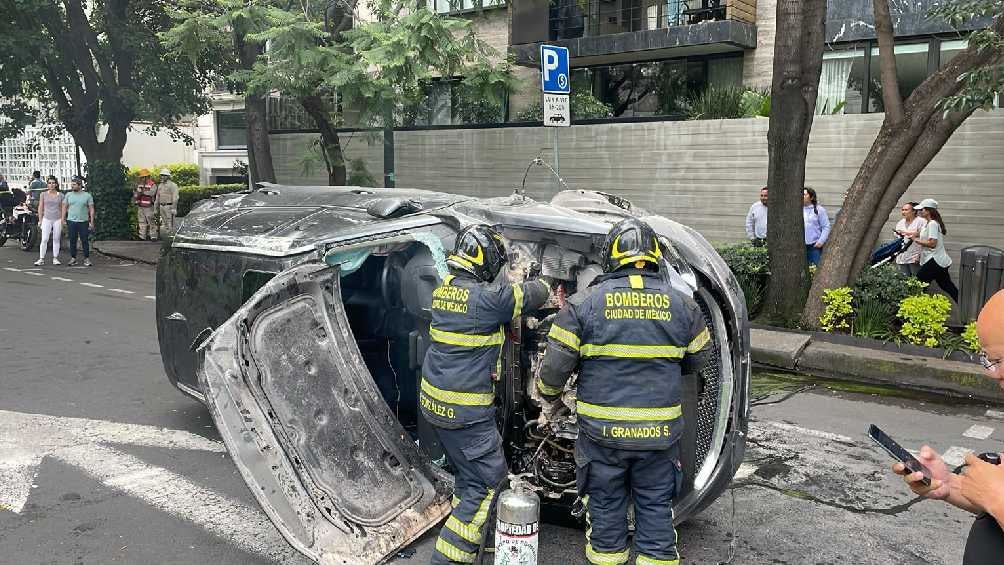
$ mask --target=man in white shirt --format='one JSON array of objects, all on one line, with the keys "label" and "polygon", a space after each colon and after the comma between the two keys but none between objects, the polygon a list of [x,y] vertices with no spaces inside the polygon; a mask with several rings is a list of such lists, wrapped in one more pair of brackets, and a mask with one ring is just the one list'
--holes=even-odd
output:
[{"label": "man in white shirt", "polygon": [[768,187],[763,187],[760,191],[760,197],[759,201],[752,204],[747,215],[745,224],[747,237],[751,241],[752,245],[757,247],[765,245],[767,236],[768,191]]}]

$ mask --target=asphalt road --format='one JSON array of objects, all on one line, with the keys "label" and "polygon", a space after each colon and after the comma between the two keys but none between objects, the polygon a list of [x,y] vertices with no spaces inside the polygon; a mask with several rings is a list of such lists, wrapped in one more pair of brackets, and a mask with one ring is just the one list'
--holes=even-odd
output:
[{"label": "asphalt road", "polygon": [[[169,386],[160,363],[154,323],[153,268],[97,256],[94,268],[32,267],[34,256],[9,245],[0,249],[0,505],[0,564],[191,563],[195,564],[306,563],[287,546],[256,505],[219,442],[207,411]],[[868,423],[877,423],[911,450],[926,442],[941,450],[1004,451],[1004,418],[987,407],[941,399],[896,397],[883,389],[850,391],[843,387],[760,375],[747,460],[730,494],[725,495],[704,513],[679,529],[683,563],[715,564],[727,557],[733,522],[737,533],[735,564],[859,564],[959,563],[971,517],[940,503],[916,501],[888,470],[889,459],[872,446],[863,433]],[[580,529],[544,524],[541,535],[541,563],[584,563]],[[395,563],[426,563],[433,545],[430,533]]]}]

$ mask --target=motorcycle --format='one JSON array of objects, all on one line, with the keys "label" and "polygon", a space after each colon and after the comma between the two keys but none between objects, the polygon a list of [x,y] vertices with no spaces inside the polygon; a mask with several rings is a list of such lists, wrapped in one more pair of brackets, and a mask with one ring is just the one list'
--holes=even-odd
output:
[{"label": "motorcycle", "polygon": [[29,251],[37,244],[41,236],[37,212],[29,206],[32,199],[31,197],[24,202],[12,207],[0,206],[0,246],[4,246],[8,239],[17,239],[22,250]]}]

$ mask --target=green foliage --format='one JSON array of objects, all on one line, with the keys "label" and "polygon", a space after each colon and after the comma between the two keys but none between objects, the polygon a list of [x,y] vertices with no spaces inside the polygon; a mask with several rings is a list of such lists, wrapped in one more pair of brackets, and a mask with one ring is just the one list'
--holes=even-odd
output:
[{"label": "green foliage", "polygon": [[852,312],[853,290],[847,286],[834,289],[828,289],[823,291],[822,301],[825,305],[825,309],[819,320],[820,325],[824,331],[832,331],[840,329],[848,329],[850,326],[849,322]]},{"label": "green foliage", "polygon": [[856,291],[853,291],[855,304],[854,311],[854,317],[852,329],[852,334],[859,337],[881,339],[890,334],[893,318],[893,314],[886,304],[872,300],[861,300]]},{"label": "green foliage", "polygon": [[[612,116],[612,108],[595,97],[589,89],[585,88],[577,90],[573,88],[569,101],[570,107],[570,115],[572,120],[608,118]],[[536,101],[518,114],[516,121],[539,122],[543,121],[543,105],[539,94]]]},{"label": "green foliage", "polygon": [[[997,53],[988,64],[969,69],[964,69],[959,78],[963,85],[961,91],[943,100],[942,107],[945,112],[963,112],[974,109],[989,110],[993,108],[996,94],[1004,89],[1004,65],[1000,56],[1004,51],[1004,37],[991,27],[974,31],[968,35],[970,48],[983,52]],[[974,19],[992,19],[1004,16],[1004,3],[1000,0],[958,0],[951,2],[942,2],[929,13],[931,17],[945,20],[954,26],[958,27]]]},{"label": "green foliage", "polygon": [[866,303],[873,309],[885,309],[885,317],[889,322],[886,328],[890,327],[899,305],[906,297],[922,293],[927,284],[919,281],[914,277],[906,275],[893,263],[888,263],[876,268],[867,268],[861,272],[854,285],[855,309],[860,310]]},{"label": "green foliage", "polygon": [[742,118],[745,114],[745,108],[743,102],[743,97],[746,89],[739,87],[709,87],[691,100],[688,116],[690,120],[733,119]]},{"label": "green foliage", "polygon": [[945,296],[940,294],[934,295],[921,294],[905,298],[901,303],[897,315],[903,322],[900,334],[911,343],[931,347],[937,347],[941,342],[947,331],[946,323],[951,310],[951,301]]},{"label": "green foliage", "polygon": [[349,160],[347,184],[350,186],[357,186],[374,187],[378,186],[377,180],[369,171],[364,160],[360,159]]},{"label": "green foliage", "polygon": [[716,250],[726,263],[735,276],[744,294],[749,315],[753,317],[758,313],[766,296],[766,291],[769,280],[769,254],[766,246],[754,247],[748,242],[717,247]]},{"label": "green foliage", "polygon": [[172,173],[171,180],[176,183],[179,187],[195,185],[199,184],[199,169],[197,165],[192,163],[169,163],[167,164],[161,164],[142,166],[133,166],[128,169],[128,179],[130,187],[135,185],[138,180],[138,176],[139,170],[145,168],[149,170],[152,178],[156,183],[159,179],[159,171],[165,167]]},{"label": "green foliage", "polygon": [[741,100],[741,105],[743,113],[743,117],[749,118],[756,117],[769,117],[771,110],[771,95],[768,89],[759,90],[753,89],[748,89],[742,93]]},{"label": "green foliage", "polygon": [[85,172],[87,180],[87,189],[93,195],[96,216],[94,236],[96,240],[121,239],[129,239],[130,233],[128,208],[132,193],[127,189],[126,169],[119,162],[91,161],[86,164]]},{"label": "green foliage", "polygon": [[976,322],[971,322],[966,325],[961,337],[963,341],[963,345],[966,350],[973,354],[978,353],[982,348],[979,337],[976,331]]}]

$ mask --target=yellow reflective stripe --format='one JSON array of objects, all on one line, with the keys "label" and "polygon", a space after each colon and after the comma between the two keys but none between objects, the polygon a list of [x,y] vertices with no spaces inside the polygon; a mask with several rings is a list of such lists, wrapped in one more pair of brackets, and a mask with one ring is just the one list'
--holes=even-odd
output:
[{"label": "yellow reflective stripe", "polygon": [[646,408],[624,407],[611,407],[591,404],[578,399],[577,404],[577,414],[599,419],[619,421],[659,421],[672,420],[680,417],[682,413],[680,405],[668,407],[650,407]]},{"label": "yellow reflective stripe", "polygon": [[673,559],[657,559],[638,554],[636,561],[636,565],[678,565],[680,562],[679,558]]},{"label": "yellow reflective stripe", "polygon": [[468,260],[464,258],[454,254],[449,257],[448,260],[456,261],[458,263],[469,268],[473,268],[473,264]]},{"label": "yellow reflective stripe", "polygon": [[494,492],[492,489],[488,489],[487,494],[481,502],[477,511],[469,524],[464,523],[454,516],[452,514],[446,523],[445,527],[452,531],[462,538],[474,544],[480,544],[482,533],[482,528],[487,519],[491,502]]},{"label": "yellow reflective stripe", "polygon": [[590,544],[586,544],[586,556],[588,561],[595,565],[622,565],[628,561],[629,553],[627,549],[617,552],[609,552],[611,553],[600,552],[594,549]]},{"label": "yellow reflective stripe", "polygon": [[447,275],[444,279],[444,285],[449,286],[454,279],[455,279],[455,275],[450,274],[452,275]]},{"label": "yellow reflective stripe", "polygon": [[430,328],[430,337],[434,341],[451,345],[466,347],[481,347],[497,345],[502,345],[504,342],[504,337],[501,331],[486,335],[482,334],[468,334],[445,331],[434,328]]},{"label": "yellow reflective stripe", "polygon": [[431,397],[444,403],[467,406],[489,406],[493,404],[494,400],[494,394],[488,393],[473,393],[443,390],[432,385],[427,381],[423,379],[421,385],[422,392]]},{"label": "yellow reflective stripe", "polygon": [[690,343],[687,348],[687,353],[697,353],[707,345],[710,340],[710,333],[706,326]]},{"label": "yellow reflective stripe", "polygon": [[477,554],[462,551],[445,540],[441,537],[437,539],[436,546],[436,550],[452,561],[466,563],[473,563]]},{"label": "yellow reflective stripe", "polygon": [[521,285],[517,283],[512,284],[515,306],[514,304],[513,320],[518,319],[522,314],[524,303],[524,292]]},{"label": "yellow reflective stripe", "polygon": [[460,500],[455,494],[452,498],[451,503],[451,505],[454,509],[460,502]]},{"label": "yellow reflective stripe", "polygon": [[632,289],[643,289],[644,287],[643,278],[639,275],[629,275],[630,285]]},{"label": "yellow reflective stripe", "polygon": [[658,263],[658,259],[650,255],[636,255],[619,260],[619,265],[623,266],[632,263],[640,261],[646,261],[654,263]]},{"label": "yellow reflective stripe", "polygon": [[552,324],[548,336],[566,345],[575,351],[579,351],[580,347],[580,338],[572,332],[563,328],[556,324]]},{"label": "yellow reflective stripe", "polygon": [[556,387],[549,385],[539,378],[537,381],[537,388],[543,395],[548,396],[555,396],[559,395],[563,392],[563,388]]},{"label": "yellow reflective stripe", "polygon": [[580,354],[584,357],[595,357],[600,356],[649,359],[660,358],[682,358],[686,352],[685,348],[676,346],[654,345],[610,344],[601,345],[593,344],[582,344]]}]

